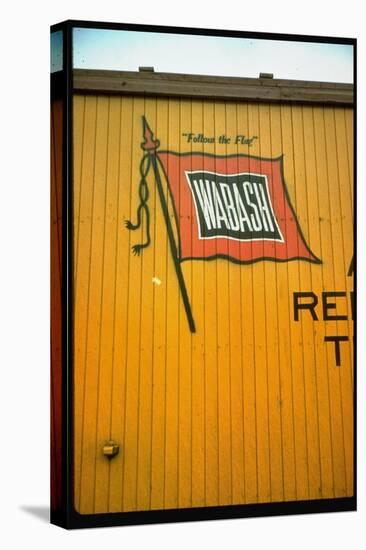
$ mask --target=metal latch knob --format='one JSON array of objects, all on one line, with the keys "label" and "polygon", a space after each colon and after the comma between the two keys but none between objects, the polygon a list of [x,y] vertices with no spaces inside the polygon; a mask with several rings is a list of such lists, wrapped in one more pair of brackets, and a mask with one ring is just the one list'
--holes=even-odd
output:
[{"label": "metal latch knob", "polygon": [[109,440],[103,447],[103,454],[108,458],[112,458],[118,454],[119,452],[119,445],[114,441],[113,440]]}]

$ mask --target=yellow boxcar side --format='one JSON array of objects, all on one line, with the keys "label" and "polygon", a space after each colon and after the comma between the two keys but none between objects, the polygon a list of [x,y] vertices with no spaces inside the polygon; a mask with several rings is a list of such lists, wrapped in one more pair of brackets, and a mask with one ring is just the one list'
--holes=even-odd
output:
[{"label": "yellow boxcar side", "polygon": [[[78,94],[73,99],[74,135],[74,178],[73,185],[74,239],[74,494],[76,510],[83,514],[288,501],[353,496],[353,331],[351,297],[353,278],[347,275],[353,254],[353,111],[350,107],[173,98]],[[135,257],[131,247],[145,239],[144,229],[128,231],[124,222],[135,219],[139,198],[142,129],[144,115],[162,149],[178,153],[199,152],[214,155],[247,155],[263,158],[283,157],[284,181],[304,239],[322,264],[296,260],[286,262],[264,261],[239,265],[222,258],[212,261],[184,261],[181,266],[197,328],[194,334],[189,329],[168,241],[167,230],[153,173],[148,174],[151,245]],[[295,320],[294,293],[311,292],[317,297],[316,321],[309,309],[300,309]],[[103,456],[103,445],[112,438],[121,446],[113,460]],[[174,215],[166,178],[161,177],[170,219],[174,225]],[[214,142],[188,141],[188,133],[216,138]],[[324,338],[348,337],[339,344],[341,366],[336,366],[336,342]],[[256,137],[251,143],[234,143],[237,136]],[[234,138],[219,144],[221,135]]]}]

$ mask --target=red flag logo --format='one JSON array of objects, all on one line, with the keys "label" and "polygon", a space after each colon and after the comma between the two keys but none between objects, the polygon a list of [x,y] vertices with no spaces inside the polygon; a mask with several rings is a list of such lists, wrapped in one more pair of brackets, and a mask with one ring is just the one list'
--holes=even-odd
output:
[{"label": "red flag logo", "polygon": [[302,233],[286,189],[283,176],[283,157],[272,159],[260,158],[244,155],[216,156],[200,153],[179,153],[159,151],[158,156],[166,177],[175,209],[176,220],[179,237],[179,260],[224,258],[239,263],[248,263],[264,260],[286,261],[296,259],[319,263],[320,261],[310,250]]}]

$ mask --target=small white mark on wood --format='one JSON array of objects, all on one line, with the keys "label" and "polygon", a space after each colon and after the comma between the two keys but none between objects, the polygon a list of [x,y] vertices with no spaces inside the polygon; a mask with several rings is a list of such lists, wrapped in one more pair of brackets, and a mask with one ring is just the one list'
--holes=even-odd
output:
[{"label": "small white mark on wood", "polygon": [[159,286],[160,284],[161,286],[161,280],[157,277],[153,277],[152,280],[153,283]]}]

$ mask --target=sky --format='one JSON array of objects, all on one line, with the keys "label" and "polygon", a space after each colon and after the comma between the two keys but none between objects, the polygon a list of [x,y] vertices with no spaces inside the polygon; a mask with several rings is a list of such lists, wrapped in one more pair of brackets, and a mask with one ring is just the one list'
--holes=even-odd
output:
[{"label": "sky", "polygon": [[[227,76],[258,77],[261,72],[274,73],[274,78],[353,83],[353,47],[348,45],[244,38],[221,37],[128,31],[76,28],[74,32],[74,49],[73,56],[75,68],[138,71],[139,66],[153,66],[156,72],[168,72]],[[62,32],[55,32],[51,37],[51,72],[61,70],[62,58]]]},{"label": "sky", "polygon": [[[353,46],[330,44],[243,38],[219,37],[145,32],[76,28],[74,32],[74,49],[73,56],[75,68],[138,71],[139,66],[153,66],[156,72],[172,72],[179,73],[250,77],[258,77],[260,72],[273,73],[275,78],[353,83]],[[53,37],[54,48],[51,57],[52,70],[58,70],[60,59],[56,52],[61,46],[60,37]]]}]

